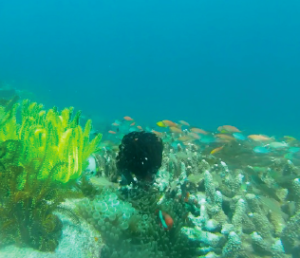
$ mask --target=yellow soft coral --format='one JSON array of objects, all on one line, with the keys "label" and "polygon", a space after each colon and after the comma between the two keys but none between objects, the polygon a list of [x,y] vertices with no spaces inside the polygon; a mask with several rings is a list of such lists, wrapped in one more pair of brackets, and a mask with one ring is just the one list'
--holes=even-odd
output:
[{"label": "yellow soft coral", "polygon": [[88,120],[83,130],[79,124],[80,112],[77,112],[71,121],[71,116],[73,111],[73,107],[67,108],[59,112],[55,107],[47,111],[43,110],[43,106],[36,103],[30,103],[27,99],[22,102],[21,115],[21,123],[19,126],[16,121],[16,110],[18,105],[15,105],[9,113],[5,112],[5,108],[0,108],[0,119],[5,120],[2,127],[0,123],[0,141],[13,140],[20,140],[23,147],[23,151],[20,159],[20,165],[25,164],[34,158],[38,158],[42,160],[39,175],[39,179],[45,179],[49,175],[49,171],[59,162],[65,164],[53,175],[53,179],[66,183],[71,180],[78,178],[87,165],[86,160],[97,148],[102,137],[99,133],[91,142],[89,138],[91,127],[91,121]]}]

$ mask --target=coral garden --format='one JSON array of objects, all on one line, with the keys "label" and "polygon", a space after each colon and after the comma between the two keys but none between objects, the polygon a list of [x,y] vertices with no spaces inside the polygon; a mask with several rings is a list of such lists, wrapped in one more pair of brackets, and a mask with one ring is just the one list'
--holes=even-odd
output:
[{"label": "coral garden", "polygon": [[[98,257],[107,258],[143,257],[180,258],[218,258],[293,258],[300,257],[300,171],[299,140],[287,136],[281,143],[273,138],[260,135],[245,137],[236,128],[229,126],[219,127],[219,133],[209,133],[183,123],[179,124],[166,120],[157,124],[164,129],[156,131],[141,128],[133,124],[128,117],[119,125],[121,137],[112,134],[109,141],[100,142],[101,133],[90,139],[92,126],[90,119],[82,129],[80,122],[80,111],[74,114],[71,107],[59,112],[56,107],[45,111],[41,105],[24,100],[20,105],[16,98],[0,106],[0,247],[11,244],[31,247],[44,252],[55,252],[60,242],[63,226],[59,213],[74,217],[74,223],[83,220],[90,224],[101,236]],[[78,199],[75,209],[67,208],[61,204],[72,198]]]}]

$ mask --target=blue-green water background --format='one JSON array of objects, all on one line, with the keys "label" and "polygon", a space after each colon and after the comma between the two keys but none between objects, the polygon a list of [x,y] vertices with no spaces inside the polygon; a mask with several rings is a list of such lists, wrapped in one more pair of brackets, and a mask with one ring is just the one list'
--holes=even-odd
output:
[{"label": "blue-green water background", "polygon": [[258,0],[247,1],[233,0],[148,1],[142,0],[85,0],[43,0],[1,0],[0,5],[0,79],[20,88],[34,91],[46,105],[63,107],[71,105],[81,109],[92,116],[97,116],[106,123],[128,114],[143,124],[150,124],[162,119],[178,120],[182,119],[205,129],[213,129],[222,124],[232,124],[249,133],[284,134],[299,136],[300,118],[300,1]]}]

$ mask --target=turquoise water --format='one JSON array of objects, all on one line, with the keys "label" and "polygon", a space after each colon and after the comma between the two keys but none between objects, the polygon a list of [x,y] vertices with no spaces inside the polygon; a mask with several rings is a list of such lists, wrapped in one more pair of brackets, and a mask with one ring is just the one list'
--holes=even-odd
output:
[{"label": "turquoise water", "polygon": [[0,2],[1,41],[0,46],[0,79],[18,88],[31,90],[43,98],[43,102],[51,106],[55,104],[61,107],[72,105],[84,110],[89,114],[110,122],[120,116],[129,115],[144,123],[150,124],[162,119],[178,120],[183,119],[195,125],[212,129],[223,124],[232,124],[255,133],[264,132],[271,135],[292,134],[299,134],[298,107],[299,81],[300,38],[297,32],[300,24],[299,14],[300,6],[299,1],[293,0],[288,2],[276,1],[194,1],[116,1],[112,3],[108,1],[24,1],[13,0]]}]

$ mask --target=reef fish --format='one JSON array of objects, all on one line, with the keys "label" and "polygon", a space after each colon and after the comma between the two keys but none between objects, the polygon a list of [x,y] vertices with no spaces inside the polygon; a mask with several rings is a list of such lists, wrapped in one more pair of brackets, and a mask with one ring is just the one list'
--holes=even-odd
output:
[{"label": "reef fish", "polygon": [[129,116],[124,116],[123,119],[127,121],[133,121],[134,119]]},{"label": "reef fish", "polygon": [[281,149],[289,147],[287,146],[289,145],[285,142],[272,142],[266,145],[267,146],[270,148],[277,149]]},{"label": "reef fish", "polygon": [[220,133],[222,134],[216,134],[215,137],[217,137],[218,141],[223,142],[227,142],[236,141],[236,140],[233,136],[226,134]]},{"label": "reef fish", "polygon": [[238,140],[244,141],[245,139],[246,141],[246,138],[243,134],[236,132],[231,135]]},{"label": "reef fish", "polygon": [[189,128],[190,124],[189,123],[183,120],[181,120],[179,122],[181,125],[188,126]]},{"label": "reef fish", "polygon": [[171,132],[176,133],[183,133],[183,131],[179,128],[171,126],[172,127],[169,127]]},{"label": "reef fish", "polygon": [[269,137],[264,135],[249,135],[248,138],[254,141],[272,141],[272,138]]},{"label": "reef fish", "polygon": [[166,230],[170,230],[172,227],[174,222],[173,221],[172,217],[168,214],[160,210],[158,211],[158,215],[160,222],[161,226]]},{"label": "reef fish", "polygon": [[177,127],[179,126],[175,123],[169,120],[164,120],[160,121],[156,123],[158,125],[156,126],[163,127]]},{"label": "reef fish", "polygon": [[214,149],[209,153],[212,154],[212,155],[220,151],[225,147],[223,146],[219,147],[218,147]]},{"label": "reef fish", "polygon": [[224,126],[219,126],[217,130],[222,133],[240,133],[241,131],[237,128],[233,126],[229,125],[222,125]]},{"label": "reef fish", "polygon": [[253,151],[256,153],[262,154],[266,154],[270,152],[270,150],[265,147],[261,146],[258,146],[254,147]]},{"label": "reef fish", "polygon": [[207,132],[202,129],[193,127],[193,128],[190,129],[190,131],[194,133],[207,135],[209,133]]}]

